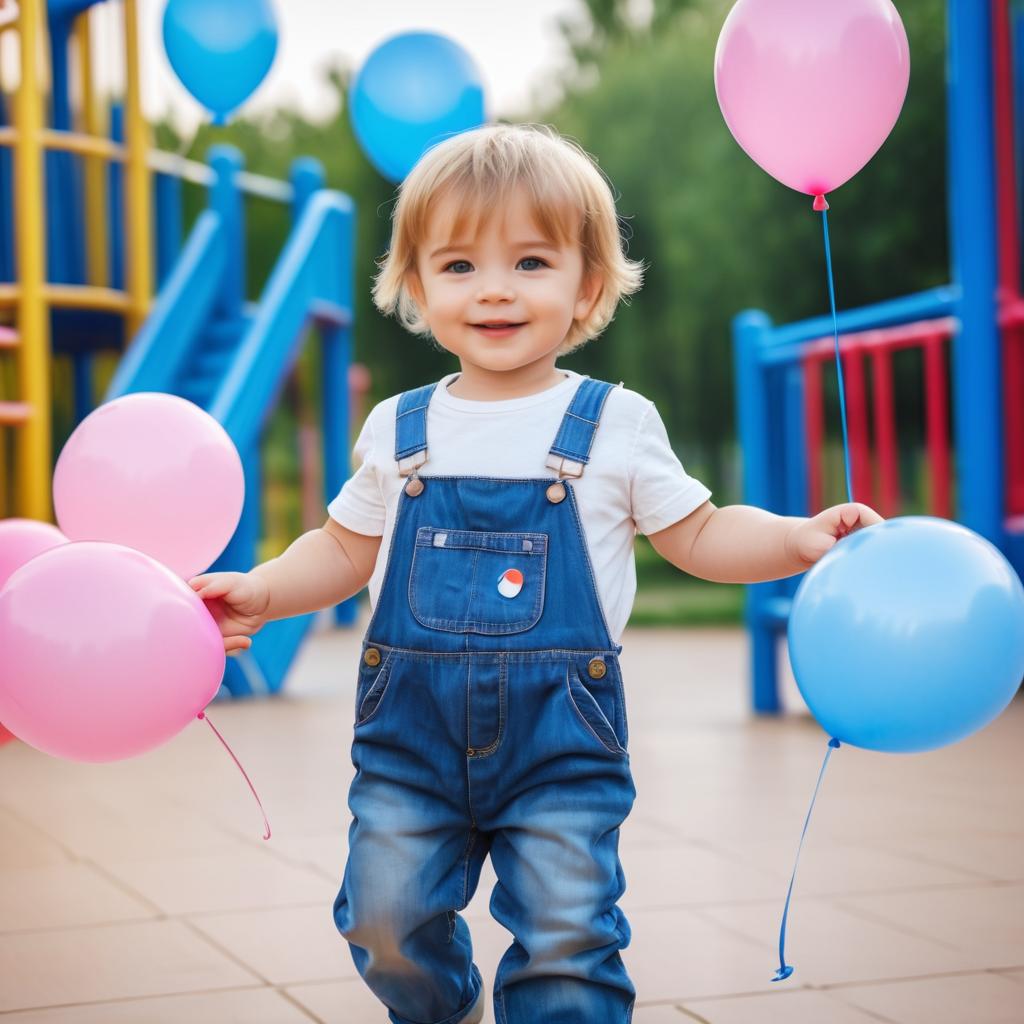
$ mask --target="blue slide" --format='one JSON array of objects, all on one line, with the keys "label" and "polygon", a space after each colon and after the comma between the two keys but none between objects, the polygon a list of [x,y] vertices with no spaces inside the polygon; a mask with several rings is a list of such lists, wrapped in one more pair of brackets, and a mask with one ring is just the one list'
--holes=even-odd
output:
[{"label": "blue slide", "polygon": [[[256,563],[257,542],[261,531],[262,472],[260,442],[263,428],[295,363],[310,324],[317,326],[323,353],[322,397],[325,500],[334,495],[348,476],[349,404],[347,375],[351,349],[354,206],[348,195],[320,188],[317,171],[296,178],[295,223],[257,304],[244,303],[244,250],[240,193],[234,183],[241,161],[228,147],[219,147],[210,162],[224,188],[212,190],[210,208],[201,213],[155,301],[151,314],[126,352],[103,400],[131,393],[157,391],[179,395],[202,407],[222,424],[238,450],[245,470],[246,498],[239,526],[227,548],[210,570],[246,571]],[[255,638],[252,648],[228,660],[223,686],[234,696],[278,691],[315,616],[311,614],[269,622]],[[355,621],[354,596],[336,609],[338,622]]]}]

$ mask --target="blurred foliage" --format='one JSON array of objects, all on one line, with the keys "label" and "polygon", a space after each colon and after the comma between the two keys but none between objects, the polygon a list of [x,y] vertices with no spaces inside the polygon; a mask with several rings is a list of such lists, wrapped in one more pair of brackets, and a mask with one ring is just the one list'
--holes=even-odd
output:
[{"label": "blurred foliage", "polygon": [[601,61],[611,46],[626,39],[642,46],[649,42],[672,21],[679,10],[693,6],[695,0],[651,0],[651,5],[644,15],[639,12],[637,5],[629,0],[582,0],[580,9],[573,15],[559,17],[557,24],[572,54],[577,72],[592,69],[600,72]]}]

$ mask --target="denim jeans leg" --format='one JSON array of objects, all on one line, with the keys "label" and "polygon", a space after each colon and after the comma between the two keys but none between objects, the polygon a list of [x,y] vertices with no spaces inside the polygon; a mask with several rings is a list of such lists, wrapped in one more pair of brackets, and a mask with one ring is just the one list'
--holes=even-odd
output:
[{"label": "denim jeans leg", "polygon": [[571,791],[558,798],[552,790],[553,801],[548,812],[532,803],[529,820],[522,828],[506,829],[494,836],[490,855],[498,878],[491,901],[492,915],[516,937],[501,959],[497,972],[494,997],[498,1024],[533,1024],[540,1020],[568,1024],[629,1024],[636,992],[618,952],[630,942],[630,925],[616,902],[626,887],[617,849],[619,831],[615,820],[627,812],[633,798],[625,791],[605,805],[580,805],[575,813]]},{"label": "denim jeans leg", "polygon": [[[406,786],[381,771],[379,750],[368,758],[364,750],[358,755],[364,768],[353,781],[349,798],[354,817],[349,833],[349,852],[342,883],[334,905],[335,925],[348,942],[356,968],[368,986],[389,1010],[393,1024],[458,1024],[473,1005],[481,988],[482,978],[472,959],[472,944],[467,924],[457,911],[466,905],[476,887],[488,843],[441,798],[431,798],[420,786]],[[376,769],[364,770],[371,761]]]}]

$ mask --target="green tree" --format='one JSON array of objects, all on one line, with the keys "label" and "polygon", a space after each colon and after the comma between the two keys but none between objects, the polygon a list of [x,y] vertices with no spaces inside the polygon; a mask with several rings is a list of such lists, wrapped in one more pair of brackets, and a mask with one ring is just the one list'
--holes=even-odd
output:
[{"label": "green tree", "polygon": [[611,45],[628,39],[641,43],[654,37],[673,20],[679,11],[692,5],[693,0],[653,0],[647,10],[641,11],[629,0],[582,0],[581,7],[574,15],[559,17],[558,24],[561,32],[572,53],[578,70],[598,64]]}]

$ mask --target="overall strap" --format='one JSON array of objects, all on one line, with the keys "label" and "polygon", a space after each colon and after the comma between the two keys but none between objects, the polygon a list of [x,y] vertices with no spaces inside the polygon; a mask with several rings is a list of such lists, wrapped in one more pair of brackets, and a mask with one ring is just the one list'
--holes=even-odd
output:
[{"label": "overall strap", "polygon": [[416,389],[405,392],[400,395],[396,414],[395,458],[399,465],[399,474],[403,476],[413,472],[427,460],[426,415],[431,396],[438,383],[434,382]]},{"label": "overall strap", "polygon": [[580,477],[589,458],[594,438],[607,396],[616,385],[584,376],[564,415],[558,432],[548,455],[546,467],[557,470],[560,477],[567,476]]}]

